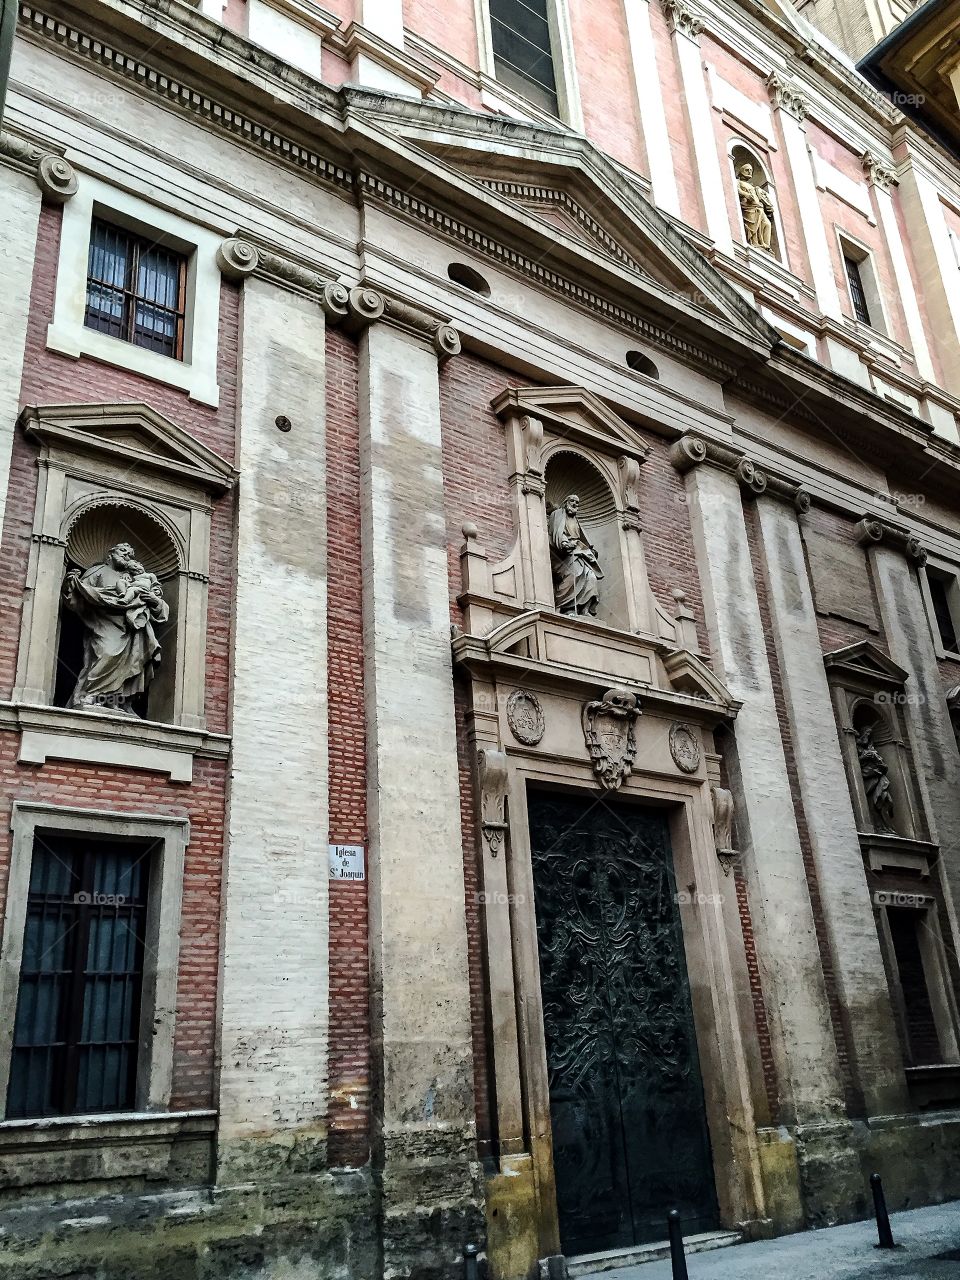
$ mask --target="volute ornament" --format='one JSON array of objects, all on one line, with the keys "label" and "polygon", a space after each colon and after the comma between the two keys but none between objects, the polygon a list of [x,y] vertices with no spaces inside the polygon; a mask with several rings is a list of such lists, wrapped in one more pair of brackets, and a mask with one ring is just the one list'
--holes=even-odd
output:
[{"label": "volute ornament", "polygon": [[216,257],[218,267],[226,279],[238,283],[257,270],[260,263],[260,253],[254,245],[237,237],[231,237],[223,241],[218,247]]},{"label": "volute ornament", "polygon": [[481,829],[492,857],[497,857],[503,845],[508,828],[505,818],[505,809],[508,778],[508,762],[505,752],[490,748],[481,748],[477,754],[481,807]]},{"label": "volute ornament", "polygon": [[535,694],[526,689],[515,689],[509,696],[507,702],[507,721],[513,736],[524,745],[535,746],[542,740],[545,730],[545,719],[542,705]]},{"label": "volute ornament", "polygon": [[631,773],[636,752],[635,722],[641,713],[637,697],[624,687],[617,685],[606,692],[601,700],[590,701],[583,706],[582,723],[586,745],[590,754],[595,775],[604,790],[617,790]]},{"label": "volute ornament", "polygon": [[41,157],[37,167],[36,180],[44,197],[52,203],[63,204],[78,192],[78,178],[72,165],[60,155],[48,154]]}]

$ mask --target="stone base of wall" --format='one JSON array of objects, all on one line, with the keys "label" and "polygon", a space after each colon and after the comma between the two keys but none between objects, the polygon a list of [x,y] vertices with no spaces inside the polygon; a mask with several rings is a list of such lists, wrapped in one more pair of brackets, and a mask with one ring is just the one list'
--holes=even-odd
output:
[{"label": "stone base of wall", "polygon": [[0,1213],[0,1234],[5,1242],[0,1257],[0,1280],[329,1280],[370,1280],[378,1274],[377,1207],[372,1178],[367,1170],[349,1170],[277,1184],[199,1189],[146,1196],[121,1196],[21,1206]]},{"label": "stone base of wall", "polygon": [[[869,1178],[874,1171],[882,1176],[887,1206],[892,1211],[960,1198],[960,1166],[955,1155],[960,1146],[960,1110],[873,1117],[869,1120],[765,1131],[780,1135],[781,1141],[761,1144],[765,1149],[778,1151],[777,1159],[763,1161],[772,1233],[777,1234],[804,1226],[819,1227],[865,1218],[873,1212]],[[790,1185],[793,1167],[800,1196],[794,1199]],[[802,1206],[801,1221],[797,1221],[797,1205]]]}]

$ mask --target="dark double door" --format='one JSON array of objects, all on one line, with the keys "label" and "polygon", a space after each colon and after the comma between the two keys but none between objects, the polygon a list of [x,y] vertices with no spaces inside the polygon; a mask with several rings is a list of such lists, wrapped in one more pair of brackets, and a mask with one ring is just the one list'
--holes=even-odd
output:
[{"label": "dark double door", "polygon": [[659,811],[591,797],[532,791],[529,806],[538,938],[561,1244],[567,1256],[664,1239],[666,1212],[677,1207],[686,1232],[709,1230],[717,1225],[715,1188],[667,823]]}]

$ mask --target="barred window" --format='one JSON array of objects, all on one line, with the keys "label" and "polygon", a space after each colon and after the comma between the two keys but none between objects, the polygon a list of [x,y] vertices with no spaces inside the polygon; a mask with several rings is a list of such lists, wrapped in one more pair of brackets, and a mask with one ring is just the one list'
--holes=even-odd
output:
[{"label": "barred window", "polygon": [[130,1110],[135,1105],[147,890],[152,842],[74,836],[38,831],[34,841],[7,1108],[8,1119]]},{"label": "barred window", "polygon": [[853,310],[857,320],[867,325],[872,325],[859,261],[845,254],[844,263]]},{"label": "barred window", "polygon": [[186,289],[186,257],[171,248],[95,218],[91,230],[84,323],[87,327],[181,361],[183,354]]},{"label": "barred window", "polygon": [[559,112],[548,8],[552,0],[489,0],[493,51],[497,78],[505,85],[514,89],[530,101],[557,116]]}]

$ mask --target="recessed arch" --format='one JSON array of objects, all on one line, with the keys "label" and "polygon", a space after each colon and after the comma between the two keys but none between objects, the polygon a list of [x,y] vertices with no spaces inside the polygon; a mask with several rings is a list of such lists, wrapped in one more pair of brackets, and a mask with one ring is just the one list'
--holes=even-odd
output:
[{"label": "recessed arch", "polygon": [[[772,200],[772,209],[768,214],[771,225],[771,235],[769,248],[764,250],[780,261],[784,262],[783,241],[775,183],[772,177],[769,160],[742,139],[733,139],[728,148],[735,194],[740,202],[738,184],[741,180],[741,170],[744,165],[750,165],[753,171],[748,180],[750,184],[766,192]],[[749,246],[749,233],[741,211],[744,240]]]}]

